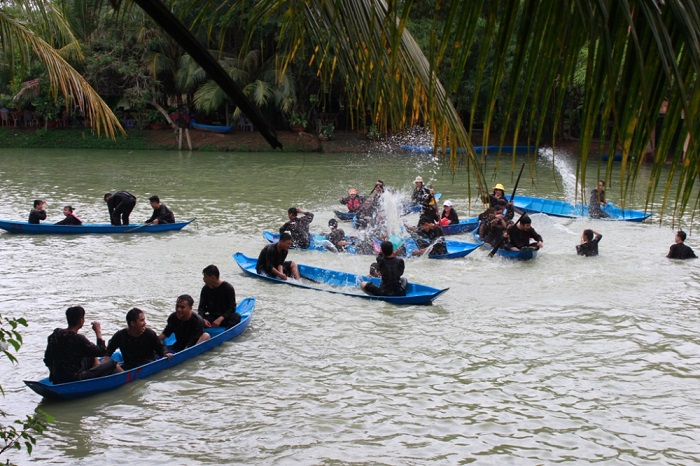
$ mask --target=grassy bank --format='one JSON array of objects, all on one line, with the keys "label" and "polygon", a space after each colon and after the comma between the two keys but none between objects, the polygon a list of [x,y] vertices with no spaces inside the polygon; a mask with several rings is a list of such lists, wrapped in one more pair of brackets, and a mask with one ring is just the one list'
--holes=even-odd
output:
[{"label": "grassy bank", "polygon": [[34,130],[30,129],[0,128],[0,146],[7,148],[52,148],[101,149],[144,149],[157,148],[150,146],[144,131],[134,131],[129,133],[128,137],[119,136],[113,140],[103,135],[99,137],[88,130],[78,129],[38,129]]}]

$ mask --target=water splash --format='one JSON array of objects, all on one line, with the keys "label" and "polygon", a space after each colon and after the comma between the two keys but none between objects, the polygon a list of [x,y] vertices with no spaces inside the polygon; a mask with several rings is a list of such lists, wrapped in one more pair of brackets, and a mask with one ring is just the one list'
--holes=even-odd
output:
[{"label": "water splash", "polygon": [[[551,167],[552,162],[562,179],[562,185],[566,201],[573,204],[576,199],[577,186],[575,160],[565,152],[558,149],[556,155],[551,148],[541,148],[538,152],[539,158],[539,162]],[[581,202],[580,197],[577,201]]]}]

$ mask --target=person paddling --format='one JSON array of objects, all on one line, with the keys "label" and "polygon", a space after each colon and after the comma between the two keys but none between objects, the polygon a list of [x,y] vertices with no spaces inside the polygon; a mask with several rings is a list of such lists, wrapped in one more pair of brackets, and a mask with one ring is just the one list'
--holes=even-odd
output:
[{"label": "person paddling", "polygon": [[360,286],[362,290],[368,294],[378,296],[406,296],[406,280],[401,278],[405,269],[405,265],[403,259],[397,258],[393,245],[390,241],[383,241],[380,246],[381,250],[377,258],[377,271],[381,277],[381,284],[378,286],[371,282],[362,282]]},{"label": "person paddling", "polygon": [[[506,234],[509,242],[508,249],[513,250],[519,250],[525,247],[535,247],[540,250],[543,246],[543,239],[532,227],[530,218],[527,214],[523,214],[517,223],[508,227]],[[531,238],[535,243],[530,242]]]}]

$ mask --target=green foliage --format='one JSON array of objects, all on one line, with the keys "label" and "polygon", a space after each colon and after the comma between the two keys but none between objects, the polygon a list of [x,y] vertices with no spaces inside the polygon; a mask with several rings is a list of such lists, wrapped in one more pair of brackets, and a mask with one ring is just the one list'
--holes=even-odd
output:
[{"label": "green foliage", "polygon": [[[39,410],[37,414],[21,419],[14,420],[10,425],[0,425],[0,455],[12,449],[21,450],[23,446],[30,455],[36,443],[35,435],[39,435],[44,432],[48,425],[53,419],[47,414]],[[11,346],[16,353],[20,348],[23,341],[18,329],[19,326],[28,327],[25,318],[4,318],[0,313],[0,349],[12,364],[17,364],[17,359],[10,351]],[[0,418],[6,418],[7,414],[0,409]],[[4,392],[0,385],[0,392],[4,396]]]},{"label": "green foliage", "polygon": [[381,139],[382,135],[377,126],[373,124],[368,129],[367,134],[367,138],[371,140],[374,140]]},{"label": "green foliage", "polygon": [[303,113],[296,112],[292,112],[290,116],[289,121],[290,126],[298,126],[307,127],[308,123],[308,121],[306,117]]},{"label": "green foliage", "polygon": [[319,137],[324,137],[329,139],[333,139],[334,135],[334,132],[335,128],[333,124],[329,124],[329,125],[324,126],[319,133]]},{"label": "green foliage", "polygon": [[25,131],[18,131],[13,128],[0,128],[0,146],[8,148],[55,148],[114,149],[153,149],[148,144],[146,137],[142,132],[133,130],[129,132],[129,138],[108,139],[103,137],[99,137],[91,132],[79,129],[45,130],[41,129],[29,132]]}]

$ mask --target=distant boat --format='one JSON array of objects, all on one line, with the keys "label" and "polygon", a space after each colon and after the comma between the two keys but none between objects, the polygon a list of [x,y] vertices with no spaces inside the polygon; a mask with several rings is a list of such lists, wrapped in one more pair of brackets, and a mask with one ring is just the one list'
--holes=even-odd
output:
[{"label": "distant boat", "polygon": [[81,225],[58,225],[51,223],[47,223],[31,224],[27,222],[7,220],[0,220],[0,228],[14,234],[57,234],[61,235],[80,234],[122,234],[155,233],[181,230],[196,219],[194,219],[183,222],[179,222],[167,224],[150,224],[140,223],[125,225],[114,226],[107,223],[84,223]]},{"label": "distant boat", "polygon": [[[522,196],[515,196],[514,207],[529,213],[542,213],[553,216],[566,218],[589,217],[588,206],[583,204],[573,205],[564,201]],[[652,213],[615,207],[611,202],[604,207],[600,209],[610,216],[601,220],[641,222],[651,216]]]},{"label": "distant boat", "polygon": [[193,119],[190,123],[190,127],[194,129],[211,132],[222,133],[227,133],[232,131],[235,127],[235,125],[210,125],[197,123]]},{"label": "distant boat", "polygon": [[[405,151],[412,154],[427,154],[431,155],[435,152],[433,146],[419,145],[399,145]],[[514,153],[512,152],[520,153],[537,152],[537,146],[504,146],[500,148],[501,152],[506,153]],[[491,145],[489,146],[474,146],[475,153],[478,155],[482,155],[488,152],[494,154],[499,152],[499,145]],[[466,153],[466,148],[458,148],[457,153]],[[445,153],[450,154],[450,148],[448,146]],[[442,152],[442,148],[438,148],[438,153]]]},{"label": "distant boat", "polygon": [[[620,153],[617,153],[613,155],[613,161],[621,161],[623,157],[624,156]],[[601,160],[606,161],[608,161],[610,156],[609,154],[605,153],[601,155]],[[627,156],[630,158],[631,158],[631,156]]]},{"label": "distant boat", "polygon": [[[211,338],[205,341],[175,353],[171,358],[165,357],[127,371],[96,378],[59,384],[54,384],[47,378],[37,381],[24,381],[27,386],[37,393],[47,398],[69,400],[83,398],[115,389],[132,382],[145,378],[163,370],[168,369],[212,349],[213,348],[242,334],[248,327],[252,318],[255,305],[255,298],[246,298],[236,307],[236,312],[241,315],[241,321],[227,330],[223,327],[213,328],[206,328],[205,331],[210,334]],[[112,359],[121,360],[121,352],[115,352]],[[170,345],[175,342],[174,338],[172,342],[166,341]],[[226,361],[222,357],[221,362]]]},{"label": "distant boat", "polygon": [[251,276],[272,282],[287,285],[366,299],[383,301],[393,304],[430,304],[439,296],[446,292],[448,288],[440,289],[414,283],[407,283],[406,296],[377,296],[364,293],[359,287],[361,281],[370,281],[379,286],[381,279],[307,265],[297,264],[303,281],[291,279],[283,280],[256,272],[257,259],[246,256],[241,253],[234,253],[233,258],[245,273]]}]

